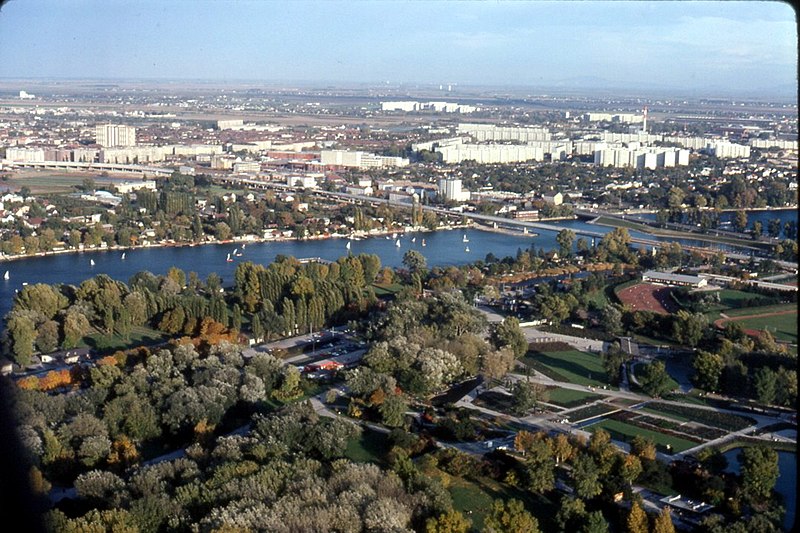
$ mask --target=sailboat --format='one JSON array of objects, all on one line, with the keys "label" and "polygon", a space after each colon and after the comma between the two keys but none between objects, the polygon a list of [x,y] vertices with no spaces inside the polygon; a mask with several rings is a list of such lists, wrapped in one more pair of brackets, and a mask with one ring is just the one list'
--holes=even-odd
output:
[{"label": "sailboat", "polygon": [[2,277],[6,280],[8,280],[10,279],[10,275],[8,270],[6,270],[4,276]]},{"label": "sailboat", "polygon": [[469,240],[466,235],[465,233],[462,240],[462,242],[466,243],[470,241]]},{"label": "sailboat", "polygon": [[93,266],[95,265],[95,263],[93,259],[90,259],[90,265]]},{"label": "sailboat", "polygon": [[243,251],[246,247],[246,242],[244,245],[243,243],[242,249]]},{"label": "sailboat", "polygon": [[465,252],[469,252],[470,251],[468,245],[465,249]]},{"label": "sailboat", "polygon": [[400,241],[398,238],[395,243],[396,247],[400,247],[401,245]]},{"label": "sailboat", "polygon": [[414,243],[416,242],[416,238],[414,237],[412,237],[411,242]]},{"label": "sailboat", "polygon": [[125,260],[126,256],[125,252],[123,252],[121,256],[121,259],[124,260]]},{"label": "sailboat", "polygon": [[350,250],[351,246],[351,242],[349,240],[346,245],[346,249],[349,250]]},{"label": "sailboat", "polygon": [[237,248],[233,250],[233,255],[237,257],[241,257],[242,255],[243,254],[238,251],[238,248]]},{"label": "sailboat", "polygon": [[232,260],[231,255],[229,252],[227,255],[226,262],[233,262],[233,258]]},{"label": "sailboat", "polygon": [[424,247],[426,246],[426,242],[424,238],[422,241],[422,246]]}]

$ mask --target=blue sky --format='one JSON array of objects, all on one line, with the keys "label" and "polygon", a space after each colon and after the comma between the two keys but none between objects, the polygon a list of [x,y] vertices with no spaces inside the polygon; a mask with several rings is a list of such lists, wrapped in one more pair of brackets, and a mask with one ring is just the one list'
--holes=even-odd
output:
[{"label": "blue sky", "polygon": [[137,78],[296,81],[427,83],[533,86],[603,85],[745,92],[780,87],[785,91],[797,85],[797,28],[794,11],[788,3],[767,1],[512,1],[337,1],[107,0],[9,0],[0,11],[0,78]]}]

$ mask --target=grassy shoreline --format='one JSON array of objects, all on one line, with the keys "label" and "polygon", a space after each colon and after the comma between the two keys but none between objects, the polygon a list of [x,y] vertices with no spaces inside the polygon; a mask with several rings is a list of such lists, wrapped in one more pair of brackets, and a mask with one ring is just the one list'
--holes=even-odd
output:
[{"label": "grassy shoreline", "polygon": [[736,246],[760,249],[770,249],[770,244],[744,239],[704,234],[698,234],[687,232],[681,232],[656,228],[648,225],[616,218],[604,216],[600,216],[591,223],[612,227],[619,227],[642,232],[652,236],[665,237],[684,238],[721,244],[727,244]]}]

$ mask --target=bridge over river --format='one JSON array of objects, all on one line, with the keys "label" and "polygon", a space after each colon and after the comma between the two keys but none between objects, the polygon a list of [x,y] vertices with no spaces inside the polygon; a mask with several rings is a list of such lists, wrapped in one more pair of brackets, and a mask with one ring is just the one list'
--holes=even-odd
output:
[{"label": "bridge over river", "polygon": [[[422,204],[421,209],[454,218],[465,218],[489,223],[498,227],[514,228],[522,230],[540,230],[558,232],[568,228],[577,235],[602,239],[607,233],[588,229],[563,226],[556,223],[532,222],[471,212],[464,212]],[[308,192],[321,197],[334,198],[353,203],[366,203],[374,206],[389,205],[398,207],[411,208],[411,204],[406,202],[340,192],[327,191],[319,189],[313,189]],[[280,189],[290,191],[296,191],[297,187],[275,182],[269,182],[237,177],[229,176],[214,179],[225,182],[265,189]],[[755,248],[744,246],[723,244],[727,256],[738,259],[751,259],[758,261],[763,259],[750,253],[732,252],[727,248],[733,248],[755,252]],[[653,247],[663,247],[665,243],[671,241],[635,236],[631,236],[630,241],[636,244]],[[713,248],[714,242],[709,242],[708,245],[695,245],[681,243],[682,249],[707,254],[716,253],[721,250]],[[775,261],[781,266],[797,269],[797,263],[782,261]],[[689,234],[684,239],[692,241],[701,241],[700,237]]]}]

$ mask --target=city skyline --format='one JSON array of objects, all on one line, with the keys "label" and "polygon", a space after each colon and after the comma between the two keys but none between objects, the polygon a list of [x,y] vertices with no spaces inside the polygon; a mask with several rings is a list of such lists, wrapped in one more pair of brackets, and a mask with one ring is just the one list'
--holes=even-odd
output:
[{"label": "city skyline", "polygon": [[767,1],[715,2],[558,2],[247,2],[113,2],[100,4],[93,0],[64,4],[50,0],[12,1],[2,4],[0,19],[0,78],[174,79],[181,80],[308,82],[524,86],[562,88],[625,88],[732,94],[795,94],[797,87],[797,34],[794,10],[788,3]]}]

